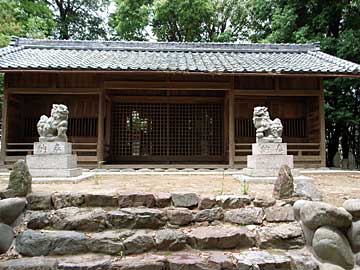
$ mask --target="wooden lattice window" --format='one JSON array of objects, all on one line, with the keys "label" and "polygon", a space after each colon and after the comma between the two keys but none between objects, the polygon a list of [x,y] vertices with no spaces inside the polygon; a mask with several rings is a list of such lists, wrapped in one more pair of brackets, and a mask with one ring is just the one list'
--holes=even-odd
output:
[{"label": "wooden lattice window", "polygon": [[[306,137],[306,119],[302,118],[298,118],[300,119],[281,119],[281,121],[283,125],[283,136],[286,137]],[[252,119],[236,119],[235,122],[235,137],[254,137],[255,139],[256,134],[254,125],[253,124]]]},{"label": "wooden lattice window", "polygon": [[[85,137],[96,137],[97,135],[97,119],[98,118],[95,117],[91,118],[69,118],[68,123],[68,129],[67,134],[68,136]],[[25,118],[24,121],[24,137],[38,137],[37,127],[37,123],[39,120],[39,118]]]},{"label": "wooden lattice window", "polygon": [[117,103],[112,105],[112,122],[111,151],[113,159],[124,159],[162,160],[181,160],[186,161],[192,158],[212,159],[214,157],[219,157],[223,158],[224,153],[223,130],[223,104],[175,104],[153,103],[146,104],[136,103]]}]

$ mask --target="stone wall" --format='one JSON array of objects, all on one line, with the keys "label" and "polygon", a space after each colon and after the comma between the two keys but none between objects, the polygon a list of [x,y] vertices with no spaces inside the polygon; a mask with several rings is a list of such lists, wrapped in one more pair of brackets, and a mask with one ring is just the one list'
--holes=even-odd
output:
[{"label": "stone wall", "polygon": [[343,207],[335,207],[329,204],[322,202],[313,202],[301,200],[295,202],[294,207],[295,218],[299,221],[305,236],[306,243],[308,247],[323,264],[321,269],[344,269],[348,270],[353,269],[360,264],[360,200],[352,199],[344,202]]}]

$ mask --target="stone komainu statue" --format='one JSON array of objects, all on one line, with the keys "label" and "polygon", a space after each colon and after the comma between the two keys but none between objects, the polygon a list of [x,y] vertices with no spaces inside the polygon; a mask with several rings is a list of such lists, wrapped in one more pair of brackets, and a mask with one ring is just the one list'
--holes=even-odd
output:
[{"label": "stone komainu statue", "polygon": [[69,112],[67,106],[60,104],[53,104],[50,117],[45,116],[47,115],[42,115],[37,125],[37,129],[40,136],[39,139],[40,142],[67,142],[67,136],[66,134],[68,126],[68,116]]},{"label": "stone komainu statue", "polygon": [[260,143],[265,142],[282,142],[282,138],[281,138],[283,130],[283,127],[281,121],[277,118],[273,120],[271,120],[269,114],[268,109],[269,108],[260,106],[254,108],[253,117],[253,122],[256,129],[256,142]]}]

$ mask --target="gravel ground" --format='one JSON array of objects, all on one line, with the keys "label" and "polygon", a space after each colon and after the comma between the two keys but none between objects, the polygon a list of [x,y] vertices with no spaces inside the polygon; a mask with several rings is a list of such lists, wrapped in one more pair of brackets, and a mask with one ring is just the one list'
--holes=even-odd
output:
[{"label": "gravel ground", "polygon": [[[245,190],[243,184],[228,175],[132,175],[104,175],[76,184],[33,184],[33,192],[58,191],[91,192],[111,193],[116,192],[193,192],[206,195],[237,194],[242,194]],[[341,207],[343,201],[349,198],[360,198],[360,173],[355,173],[343,172],[345,173],[327,174],[314,174],[306,175],[314,178],[315,184],[322,193],[325,201]],[[272,185],[268,184],[250,183],[248,189],[248,193],[255,196],[271,196],[272,192]],[[7,184],[7,179],[3,176],[0,180],[0,189],[4,189]]]}]

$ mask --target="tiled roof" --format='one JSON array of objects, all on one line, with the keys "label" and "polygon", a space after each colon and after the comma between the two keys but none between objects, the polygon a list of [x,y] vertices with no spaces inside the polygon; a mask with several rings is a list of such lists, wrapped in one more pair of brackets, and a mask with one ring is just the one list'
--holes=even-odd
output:
[{"label": "tiled roof", "polygon": [[4,71],[9,70],[98,70],[121,71],[133,70],[138,71],[169,71],[192,72],[237,73],[304,73],[360,75],[360,65],[323,53],[317,44],[236,44],[214,43],[181,43],[149,42],[85,41],[67,41],[49,40],[15,39],[10,46],[0,49],[0,70]]}]

